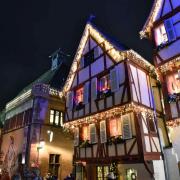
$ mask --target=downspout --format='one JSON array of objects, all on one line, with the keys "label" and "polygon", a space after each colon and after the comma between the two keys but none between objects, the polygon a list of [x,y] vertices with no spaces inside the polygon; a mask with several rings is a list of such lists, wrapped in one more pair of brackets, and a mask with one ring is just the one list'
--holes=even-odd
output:
[{"label": "downspout", "polygon": [[[166,161],[164,157],[164,153],[162,145],[160,139],[158,127],[157,120],[156,111],[156,107],[154,99],[154,97],[152,89],[151,88],[152,93],[151,91],[152,96],[153,106],[153,113],[155,121],[155,125],[157,130],[157,133],[159,141],[161,152],[162,157],[163,161],[163,163],[165,174],[165,179],[168,180],[169,178],[168,179],[167,165]],[[153,87],[158,88],[157,86],[151,86],[151,77],[150,80],[150,87],[155,88]],[[162,107],[162,103],[161,101],[161,105]]]}]

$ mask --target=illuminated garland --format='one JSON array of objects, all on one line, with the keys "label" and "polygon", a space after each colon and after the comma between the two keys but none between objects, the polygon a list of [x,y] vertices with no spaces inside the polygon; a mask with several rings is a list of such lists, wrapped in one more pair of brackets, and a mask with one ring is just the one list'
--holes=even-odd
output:
[{"label": "illuminated garland", "polygon": [[146,22],[139,34],[140,34],[140,38],[142,39],[144,38],[148,38],[148,37],[151,32],[150,28],[152,27],[156,17],[157,17],[159,11],[161,7],[162,3],[163,0],[154,0],[154,3],[150,14],[149,17],[148,17]]},{"label": "illuminated garland", "polygon": [[180,126],[180,118],[177,119],[168,121],[167,120],[166,125],[169,127],[175,127]]},{"label": "illuminated garland", "polygon": [[66,94],[69,90],[73,81],[75,75],[77,71],[78,65],[82,55],[84,47],[88,37],[89,33],[90,33],[92,37],[96,40],[98,44],[100,44],[104,43],[105,48],[108,55],[112,57],[116,62],[119,62],[127,58],[128,59],[133,61],[144,68],[148,71],[150,72],[154,71],[156,74],[155,69],[155,67],[147,61],[134,51],[132,49],[125,51],[120,50],[115,47],[108,41],[104,38],[102,34],[95,29],[92,25],[88,23],[86,26],[82,37],[78,48],[74,59],[68,76],[64,86],[63,89],[63,93],[66,97]]},{"label": "illuminated garland", "polygon": [[70,129],[68,128],[73,129],[78,126],[82,126],[80,125],[85,124],[97,123],[97,122],[105,119],[114,117],[115,116],[122,116],[122,114],[132,111],[137,113],[138,114],[143,112],[149,115],[153,116],[153,113],[155,113],[151,110],[138,105],[133,103],[131,103],[118,107],[114,108],[100,113],[98,113],[94,115],[83,118],[81,118],[77,120],[69,122],[66,122],[64,125],[64,127]]},{"label": "illuminated garland", "polygon": [[160,72],[165,73],[168,71],[171,71],[175,69],[180,68],[180,56],[178,56],[178,57],[168,62],[163,65],[162,65],[156,69],[160,70]]}]

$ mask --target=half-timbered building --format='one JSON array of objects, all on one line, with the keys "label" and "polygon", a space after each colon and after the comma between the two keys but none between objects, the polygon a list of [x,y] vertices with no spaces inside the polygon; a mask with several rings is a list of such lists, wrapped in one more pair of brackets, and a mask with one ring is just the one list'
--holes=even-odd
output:
[{"label": "half-timbered building", "polygon": [[[141,32],[140,33],[142,38],[144,37],[148,38],[153,41],[154,49],[154,62],[157,70],[159,74],[159,78],[161,82],[163,92],[165,111],[165,115],[166,121],[173,146],[173,149],[165,150],[169,169],[169,178],[174,180],[180,178],[179,169],[180,171],[180,139],[179,141],[180,133],[180,0],[155,0],[150,14]],[[173,158],[172,154],[175,156]]]},{"label": "half-timbered building", "polygon": [[16,97],[6,104],[4,116],[3,117],[4,125],[2,133],[1,151],[0,158],[0,167],[2,175],[7,172],[11,178],[15,174],[19,173],[22,175],[22,179],[34,179],[35,172],[43,177],[44,177],[49,173],[55,176],[59,179],[64,179],[72,171],[73,143],[72,135],[64,131],[63,125],[64,111],[64,99],[61,95],[60,89],[64,83],[63,78],[65,78],[68,72],[68,67],[58,51],[58,52],[52,55],[52,67],[32,83],[23,89]]},{"label": "half-timbered building", "polygon": [[104,33],[96,26],[89,21],[86,26],[74,59],[67,79],[63,90],[66,96],[65,126],[71,129],[74,133],[74,161],[76,172],[76,179],[89,179],[93,180],[97,179],[101,180],[105,179],[109,176],[113,177],[117,176],[121,179],[131,179],[135,178],[148,180],[153,178],[158,179],[165,179],[165,177],[162,153],[161,151],[163,147],[160,143],[158,135],[158,128],[160,128],[162,133],[164,146],[169,146],[169,141],[163,118],[163,109],[161,101],[161,92],[155,69],[151,64],[134,51],[117,42]]}]

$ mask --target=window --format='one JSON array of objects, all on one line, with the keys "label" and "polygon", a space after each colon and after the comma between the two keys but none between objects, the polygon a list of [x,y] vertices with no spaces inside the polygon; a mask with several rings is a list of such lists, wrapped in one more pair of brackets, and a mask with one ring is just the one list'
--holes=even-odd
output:
[{"label": "window", "polygon": [[121,124],[121,119],[119,118],[115,118],[117,119],[112,119],[109,121],[110,129],[110,134],[111,138],[113,136],[117,137],[116,136],[122,135]]},{"label": "window", "polygon": [[106,180],[109,173],[109,166],[97,166],[96,168],[97,174],[96,172],[97,176],[97,180]]},{"label": "window", "polygon": [[92,50],[90,51],[84,55],[84,67],[88,66],[89,65],[94,62],[94,50]]},{"label": "window", "polygon": [[180,75],[180,71],[175,73],[174,73],[167,76],[166,79],[168,92],[169,94],[180,93],[180,78],[178,74],[179,73]]},{"label": "window", "polygon": [[99,82],[99,86],[100,96],[104,93],[107,93],[110,89],[110,75],[108,74],[106,75],[101,78],[100,78]]},{"label": "window", "polygon": [[60,158],[60,154],[50,154],[49,157],[49,172],[53,175],[57,176],[58,178],[58,175],[60,163],[59,164]]},{"label": "window", "polygon": [[154,121],[154,118],[151,116],[147,116],[146,118],[149,126],[149,130],[152,132],[156,132]]},{"label": "window", "polygon": [[75,100],[75,104],[78,105],[83,102],[83,86],[81,89],[80,87],[77,91],[76,89]]},{"label": "window", "polygon": [[52,124],[58,126],[62,126],[63,124],[63,116],[64,118],[63,112],[61,112],[57,110],[50,110],[50,124]]},{"label": "window", "polygon": [[83,126],[82,129],[82,140],[84,141],[89,140],[89,126]]},{"label": "window", "polygon": [[162,24],[158,26],[155,30],[155,41],[157,46],[161,45],[162,44],[166,44],[168,41],[168,39],[166,31],[164,24]]}]

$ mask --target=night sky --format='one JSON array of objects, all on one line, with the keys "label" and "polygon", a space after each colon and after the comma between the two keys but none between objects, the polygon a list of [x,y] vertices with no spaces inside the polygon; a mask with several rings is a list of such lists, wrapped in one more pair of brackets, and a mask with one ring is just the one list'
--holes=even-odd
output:
[{"label": "night sky", "polygon": [[77,48],[88,17],[90,14],[94,14],[96,17],[94,21],[96,25],[122,43],[136,51],[146,59],[151,61],[152,57],[152,48],[150,43],[146,40],[140,40],[139,36],[139,32],[142,28],[151,9],[153,1],[137,0],[56,0],[31,0],[27,1],[23,0],[7,0],[0,3],[0,75],[0,109],[2,109],[8,101],[15,97],[19,92],[23,88],[47,70],[50,66],[51,62],[48,56],[60,47],[65,53],[71,54],[72,60]]}]

